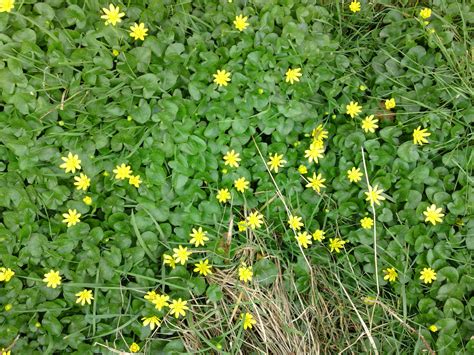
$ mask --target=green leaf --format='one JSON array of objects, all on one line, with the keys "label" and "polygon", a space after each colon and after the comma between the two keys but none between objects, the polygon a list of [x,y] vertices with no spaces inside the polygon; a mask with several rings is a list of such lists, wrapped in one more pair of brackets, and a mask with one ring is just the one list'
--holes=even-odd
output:
[{"label": "green leaf", "polygon": [[401,145],[400,146],[397,151],[398,156],[405,161],[410,162],[416,162],[419,158],[419,154],[416,145],[415,145],[411,142],[406,142]]},{"label": "green leaf", "polygon": [[441,301],[445,301],[446,299],[451,298],[461,299],[463,296],[464,292],[464,288],[460,285],[456,283],[449,283],[442,285],[439,289],[435,298]]},{"label": "green leaf", "polygon": [[176,339],[174,340],[170,340],[167,344],[163,349],[163,353],[166,354],[174,355],[177,354],[181,354],[185,352],[185,349],[183,344],[181,340],[180,339]]},{"label": "green leaf", "polygon": [[422,298],[418,303],[418,307],[420,312],[423,313],[427,313],[436,306],[436,302],[433,300],[429,298]]},{"label": "green leaf", "polygon": [[154,261],[155,257],[148,246],[141,234],[139,230],[135,219],[135,215],[133,211],[131,211],[131,218],[130,220],[136,236],[139,244],[150,259]]},{"label": "green leaf", "polygon": [[211,302],[218,302],[223,299],[223,294],[222,290],[220,286],[215,284],[212,284],[207,288],[206,295]]},{"label": "green leaf", "polygon": [[445,316],[450,317],[454,317],[455,315],[459,315],[463,314],[464,310],[464,308],[463,304],[460,300],[452,298],[449,298],[445,303],[443,310]]},{"label": "green leaf", "polygon": [[360,149],[360,148],[365,140],[365,135],[361,132],[354,132],[350,134],[349,134],[345,140],[345,147],[348,148],[353,148],[361,150]]},{"label": "green leaf", "polygon": [[160,82],[161,90],[166,91],[170,89],[176,84],[178,77],[177,73],[176,75],[172,70],[162,70],[157,76]]},{"label": "green leaf", "polygon": [[167,47],[167,48],[165,52],[165,58],[171,60],[175,59],[180,57],[180,54],[184,52],[185,48],[183,44],[181,43],[174,43]]},{"label": "green leaf", "polygon": [[381,222],[385,222],[387,223],[392,221],[393,219],[393,214],[391,210],[387,208],[383,208],[382,213],[378,216],[378,220]]},{"label": "green leaf", "polygon": [[201,277],[193,277],[188,281],[188,285],[191,291],[196,296],[201,296],[206,290],[207,285],[205,279]]},{"label": "green leaf", "polygon": [[49,20],[50,21],[55,17],[55,13],[52,7],[49,5],[45,3],[36,3],[34,6],[34,11],[36,12],[45,18],[45,20]]},{"label": "green leaf", "polygon": [[432,248],[434,244],[431,238],[430,238],[426,235],[418,235],[415,240],[415,248],[416,252],[421,253],[424,249],[428,249]]},{"label": "green leaf", "polygon": [[456,268],[450,266],[446,266],[438,271],[437,274],[437,280],[442,281],[446,280],[451,283],[457,283],[459,279],[459,274]]},{"label": "green leaf", "polygon": [[130,113],[134,121],[135,121],[142,124],[146,122],[150,119],[151,115],[151,109],[147,102],[144,100],[140,100],[139,106],[132,109]]},{"label": "green leaf", "polygon": [[398,145],[400,140],[396,139],[403,134],[401,133],[403,133],[401,129],[395,126],[389,126],[380,130],[380,136],[387,142],[394,145]]},{"label": "green leaf", "polygon": [[420,165],[413,170],[409,176],[409,178],[413,180],[416,184],[422,183],[428,178],[430,170],[428,166],[424,165]]},{"label": "green leaf", "polygon": [[200,89],[197,83],[191,82],[188,85],[188,90],[193,100],[199,101],[201,98],[201,94]]},{"label": "green leaf", "polygon": [[145,99],[148,99],[152,97],[155,92],[157,87],[158,77],[153,74],[149,73],[143,75],[139,77],[133,82],[132,83],[132,88],[135,89],[143,89],[143,95]]},{"label": "green leaf", "polygon": [[51,335],[53,335],[60,336],[63,328],[60,322],[54,317],[49,315],[44,317],[41,323],[42,327],[43,328]]},{"label": "green leaf", "polygon": [[258,282],[264,286],[270,285],[276,280],[278,273],[278,269],[276,265],[272,261],[268,259],[263,259],[256,262],[253,267],[255,278]]}]

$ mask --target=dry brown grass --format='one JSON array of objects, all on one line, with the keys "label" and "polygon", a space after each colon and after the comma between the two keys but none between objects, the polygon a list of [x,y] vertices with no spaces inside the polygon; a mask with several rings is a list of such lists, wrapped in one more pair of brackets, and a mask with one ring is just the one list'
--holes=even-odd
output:
[{"label": "dry brown grass", "polygon": [[[199,337],[194,331],[180,332],[189,353],[199,352],[203,346],[201,338],[211,339],[226,334],[225,339],[222,343],[222,350],[235,354],[305,354],[336,353],[350,344],[347,334],[354,334],[354,339],[364,332],[361,325],[350,311],[350,305],[336,293],[326,286],[329,282],[326,273],[316,267],[312,271],[315,276],[307,293],[301,294],[297,291],[293,278],[287,277],[285,281],[281,272],[271,287],[261,287],[256,283],[249,285],[244,285],[236,279],[236,270],[217,271],[208,279],[209,283],[214,283],[222,286],[224,297],[219,303],[202,307],[193,313],[194,328],[200,331]],[[257,323],[252,330],[242,331],[240,324],[240,316],[241,312],[250,312],[255,318]]]}]

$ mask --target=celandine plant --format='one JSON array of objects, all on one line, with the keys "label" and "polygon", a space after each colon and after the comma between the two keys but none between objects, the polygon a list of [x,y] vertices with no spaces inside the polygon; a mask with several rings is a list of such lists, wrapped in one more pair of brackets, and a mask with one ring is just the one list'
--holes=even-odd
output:
[{"label": "celandine plant", "polygon": [[145,0],[112,2],[65,0],[28,1],[0,0],[0,215],[0,354],[21,354],[122,352],[143,353],[282,353],[388,352],[474,353],[472,252],[474,248],[473,229],[472,59],[469,31],[474,12],[466,1],[440,0],[427,7],[408,6],[406,1],[291,1],[283,0],[174,2]]}]

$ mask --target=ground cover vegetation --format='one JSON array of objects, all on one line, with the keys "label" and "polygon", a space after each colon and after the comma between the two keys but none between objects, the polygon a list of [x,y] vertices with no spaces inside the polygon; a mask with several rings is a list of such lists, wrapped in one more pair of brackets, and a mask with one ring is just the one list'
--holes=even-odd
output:
[{"label": "ground cover vegetation", "polygon": [[312,1],[308,0],[190,1],[0,0],[0,347],[2,355],[69,353],[225,354],[400,353],[461,354],[474,353],[473,290],[473,185],[472,28],[474,12],[469,1],[444,0],[422,1]]}]

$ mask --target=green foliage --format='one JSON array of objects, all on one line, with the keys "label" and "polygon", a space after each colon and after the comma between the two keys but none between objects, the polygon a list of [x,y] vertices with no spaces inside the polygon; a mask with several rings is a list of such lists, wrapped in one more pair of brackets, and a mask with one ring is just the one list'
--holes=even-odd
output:
[{"label": "green foliage", "polygon": [[[419,17],[420,7],[409,7],[409,1],[362,1],[362,12],[350,13],[346,2],[287,1],[125,1],[113,3],[127,14],[117,26],[104,26],[101,8],[109,4],[92,1],[17,1],[12,13],[0,12],[0,178],[0,265],[16,272],[10,282],[0,282],[0,348],[12,347],[12,353],[91,353],[105,350],[96,343],[124,351],[135,340],[145,352],[169,354],[190,351],[179,332],[192,322],[199,307],[207,311],[226,299],[225,287],[193,271],[195,262],[208,258],[214,271],[227,272],[237,281],[237,268],[243,262],[253,266],[253,283],[263,288],[274,284],[280,275],[304,296],[313,283],[306,260],[337,273],[358,299],[375,295],[380,285],[380,302],[390,304],[441,354],[473,353],[473,213],[472,70],[469,29],[474,20],[474,11],[465,1],[434,0],[433,14],[426,25]],[[363,155],[370,184],[383,189],[386,200],[376,207],[376,257],[373,231],[360,228],[360,219],[373,213],[365,200],[366,180],[350,184],[346,171],[357,166],[365,174]],[[424,346],[415,335],[395,323],[391,334],[373,332],[381,352],[413,352]],[[142,298],[151,289],[188,301],[190,312],[178,321]],[[309,234],[323,228],[327,238],[302,250],[288,226],[287,209],[301,217]],[[86,193],[75,188],[73,175],[59,168],[68,152],[79,155],[83,172],[92,180]],[[316,165],[305,158],[312,130],[320,124],[328,131],[324,156]],[[171,255],[180,244],[193,251],[187,265],[163,266],[163,254]],[[237,223],[254,211],[262,213],[266,225],[255,231],[238,232]],[[139,188],[114,177],[113,169],[124,162],[143,180]],[[217,333],[213,339],[200,339],[203,353],[234,342]],[[203,226],[210,239],[203,248],[189,245],[191,230]],[[150,31],[144,41],[134,41],[127,30],[135,22],[143,22]],[[428,224],[423,213],[433,203],[444,211],[443,223]],[[56,289],[47,288],[42,279],[50,269],[59,270],[64,282]],[[269,174],[265,164],[274,153],[282,154],[287,163],[276,173]],[[166,319],[156,333],[142,326],[141,319],[153,315]],[[321,194],[305,187],[314,171],[326,179]],[[92,305],[78,306],[75,294],[85,288],[94,291]],[[426,145],[414,145],[412,133],[418,126],[431,132]],[[375,133],[365,133],[361,127],[363,117],[374,114],[379,126]],[[232,149],[243,159],[237,169],[225,165],[222,156]],[[81,222],[68,228],[61,220],[70,208],[81,214]],[[229,85],[220,87],[212,82],[217,69],[232,73]],[[341,254],[329,252],[329,241],[337,236],[348,242]],[[438,275],[432,285],[420,282],[420,271],[430,266]],[[352,120],[346,113],[346,105],[353,100],[363,106],[361,114]],[[284,80],[287,69],[301,68],[302,77],[292,85]],[[248,17],[249,28],[239,33],[232,23],[240,13]],[[239,176],[250,180],[250,190],[240,194],[232,185]],[[220,204],[215,197],[221,187],[232,192],[231,204]],[[396,282],[385,281],[383,270],[392,266],[399,273]],[[374,326],[394,321],[389,314],[377,311]],[[356,343],[353,333],[354,352],[366,352],[370,343]],[[397,108],[385,110],[384,101],[395,97]],[[309,169],[306,176],[297,171],[302,163]],[[93,199],[90,206],[82,201],[86,195]],[[229,242],[229,224],[234,228]],[[436,324],[437,332],[427,330]]]}]

